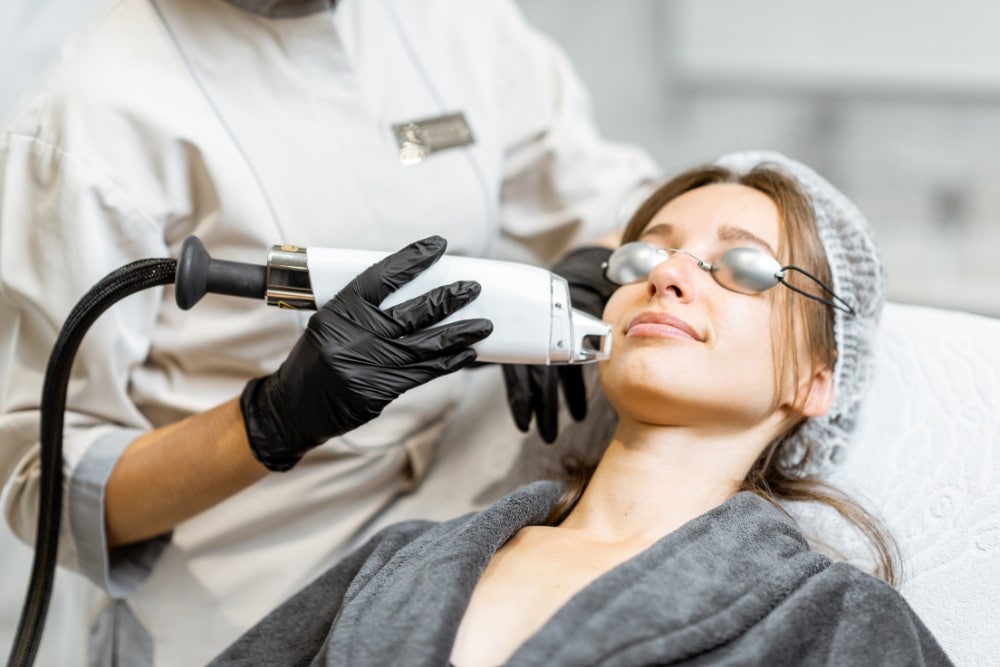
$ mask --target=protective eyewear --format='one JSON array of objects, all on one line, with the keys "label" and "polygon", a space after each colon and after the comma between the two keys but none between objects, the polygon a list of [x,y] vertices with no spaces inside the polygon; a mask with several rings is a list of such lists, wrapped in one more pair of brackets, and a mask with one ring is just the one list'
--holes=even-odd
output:
[{"label": "protective eyewear", "polygon": [[[707,262],[686,251],[673,248],[662,248],[646,242],[629,242],[615,250],[603,265],[605,277],[614,284],[623,285],[645,280],[656,266],[666,261],[675,253],[686,255],[697,262],[698,267],[710,273],[719,285],[734,292],[751,295],[761,293],[780,283],[797,293],[853,316],[855,312],[849,304],[834,293],[832,289],[807,271],[795,266],[781,266],[777,260],[766,252],[756,248],[739,247],[726,250],[715,263]],[[817,285],[829,298],[809,293],[787,282],[785,278],[789,272],[795,272],[807,278]]]}]

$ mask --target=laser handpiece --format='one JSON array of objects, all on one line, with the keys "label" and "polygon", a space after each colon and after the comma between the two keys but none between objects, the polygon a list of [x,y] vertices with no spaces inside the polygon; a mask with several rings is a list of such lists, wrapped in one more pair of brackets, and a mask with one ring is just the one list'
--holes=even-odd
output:
[{"label": "laser handpiece", "polygon": [[[608,359],[612,342],[610,325],[586,313],[573,309],[566,280],[540,267],[515,262],[452,256],[445,256],[390,296],[381,304],[385,308],[457,280],[476,280],[483,287],[479,298],[441,323],[485,316],[493,322],[494,330],[488,337],[473,346],[482,362],[529,364],[580,364]],[[183,241],[177,265],[176,300],[181,309],[189,309],[208,292],[263,299],[271,306],[296,309],[314,309],[331,298],[361,272],[390,253],[364,250],[313,248],[285,245],[272,247],[265,266],[211,259],[200,240],[192,236]]]}]

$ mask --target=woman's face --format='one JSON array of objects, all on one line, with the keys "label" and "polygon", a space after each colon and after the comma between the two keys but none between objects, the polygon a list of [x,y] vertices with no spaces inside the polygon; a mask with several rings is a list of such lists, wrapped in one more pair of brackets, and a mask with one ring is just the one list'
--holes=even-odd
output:
[{"label": "woman's face", "polygon": [[[604,311],[604,320],[612,325],[614,338],[611,358],[599,367],[604,392],[623,418],[657,425],[698,425],[725,430],[746,428],[772,415],[780,401],[776,401],[771,332],[771,307],[768,292],[748,296],[724,288],[690,256],[675,252],[669,260],[658,265],[644,281],[622,286],[613,294]],[[638,239],[661,247],[681,249],[712,263],[726,250],[733,247],[757,247],[776,257],[780,225],[778,208],[767,195],[746,186],[734,184],[713,184],[690,191],[666,204],[648,224]]]}]

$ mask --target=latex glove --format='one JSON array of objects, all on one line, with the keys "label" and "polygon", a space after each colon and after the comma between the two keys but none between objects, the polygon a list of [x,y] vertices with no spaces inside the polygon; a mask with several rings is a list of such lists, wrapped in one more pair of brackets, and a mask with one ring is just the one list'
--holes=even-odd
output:
[{"label": "latex glove", "polygon": [[241,396],[241,406],[252,452],[269,470],[282,471],[293,467],[305,452],[331,438],[355,429],[378,416],[385,406],[405,391],[473,363],[477,353],[468,346],[488,336],[494,327],[489,319],[471,319],[426,329],[477,298],[481,286],[475,281],[458,281],[382,311],[379,306],[383,299],[436,262],[445,253],[446,240],[434,235],[406,247],[365,270],[310,318],[307,328],[279,369],[273,374],[248,382]]},{"label": "latex glove", "polygon": [[[587,396],[582,367],[577,365],[544,366],[540,365],[504,365],[503,370],[510,410],[518,429],[527,433],[534,416],[540,437],[547,443],[553,443],[558,435],[559,386],[561,385],[570,414],[578,422],[587,415]],[[606,303],[618,286],[605,279],[602,265],[610,256],[612,250],[604,247],[581,247],[569,253],[549,270],[568,281],[572,307],[601,318]]]}]

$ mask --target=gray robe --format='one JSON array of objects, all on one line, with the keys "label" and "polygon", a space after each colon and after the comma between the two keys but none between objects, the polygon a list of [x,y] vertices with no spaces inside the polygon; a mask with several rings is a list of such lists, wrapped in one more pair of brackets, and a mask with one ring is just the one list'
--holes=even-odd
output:
[{"label": "gray robe", "polygon": [[[793,520],[772,504],[745,491],[659,540],[653,546],[604,574],[575,595],[509,659],[508,665],[932,665],[952,664],[933,637],[895,589],[853,567],[811,552]],[[523,526],[543,523],[563,485],[538,481],[511,494],[481,512],[443,523],[413,521],[390,526],[266,617],[215,660],[217,665],[447,665],[457,630],[478,579],[496,550]]]}]

